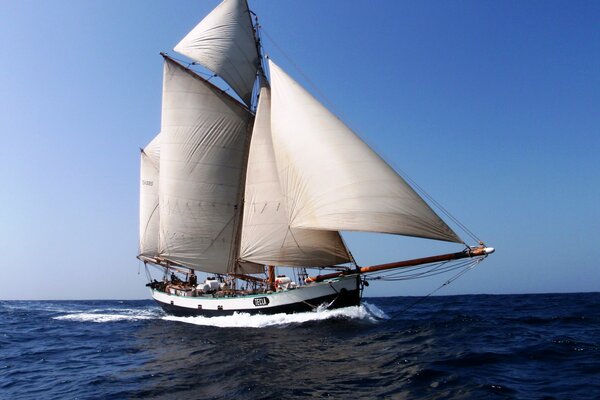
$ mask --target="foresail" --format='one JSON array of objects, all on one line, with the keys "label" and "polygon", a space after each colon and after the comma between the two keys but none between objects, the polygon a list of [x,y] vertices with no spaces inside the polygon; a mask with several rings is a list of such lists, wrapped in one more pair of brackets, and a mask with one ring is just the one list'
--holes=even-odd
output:
[{"label": "foresail", "polygon": [[242,105],[212,85],[170,59],[165,57],[161,137],[160,178],[160,254],[162,258],[187,267],[215,273],[240,272],[234,265],[236,254],[236,227],[241,221],[241,182],[247,149],[248,129],[252,116]]},{"label": "foresail", "polygon": [[270,90],[262,87],[260,95],[249,154],[246,181],[243,225],[240,258],[244,260],[269,265],[304,266],[322,266],[348,262],[350,258],[338,232],[333,231],[289,228],[288,218],[276,168],[276,163],[271,136]]},{"label": "foresail", "polygon": [[246,0],[224,0],[175,46],[174,50],[187,56],[216,73],[226,81],[247,105],[250,105],[252,91],[260,62],[254,36],[253,28]]},{"label": "foresail", "polygon": [[158,255],[159,239],[159,176],[160,150],[160,133],[141,151],[140,182],[140,205],[139,248],[139,256],[153,258]]},{"label": "foresail", "polygon": [[340,120],[270,60],[269,64],[272,83],[272,105],[271,125],[273,142],[283,194],[287,200],[288,217],[292,227],[313,229],[369,231],[397,234],[455,242],[463,242],[433,211],[421,197],[383,160]]}]

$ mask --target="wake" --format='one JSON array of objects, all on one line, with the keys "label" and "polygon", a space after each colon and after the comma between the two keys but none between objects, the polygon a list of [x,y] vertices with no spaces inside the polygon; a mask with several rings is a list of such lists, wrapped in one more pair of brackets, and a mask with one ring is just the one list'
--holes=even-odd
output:
[{"label": "wake", "polygon": [[147,309],[110,307],[81,310],[58,308],[52,311],[67,313],[62,315],[51,317],[55,320],[79,322],[108,323],[126,321],[159,320],[184,323],[202,326],[210,326],[222,328],[258,328],[296,324],[300,324],[315,321],[341,319],[374,322],[389,318],[383,311],[374,305],[367,303],[358,306],[329,310],[324,307],[319,307],[315,311],[295,314],[253,315],[245,313],[236,313],[230,316],[208,317],[199,316],[189,317],[179,317],[167,315],[158,308]]},{"label": "wake", "polygon": [[120,309],[112,308],[110,309],[98,309],[85,312],[74,313],[53,317],[54,320],[58,320],[80,322],[88,322],[101,323],[125,321],[136,321],[143,320],[160,319],[163,315],[160,310]]},{"label": "wake", "polygon": [[308,322],[335,319],[360,320],[370,322],[376,322],[379,320],[389,318],[382,310],[375,306],[364,302],[363,305],[332,310],[328,310],[320,307],[312,312],[289,314],[284,314],[262,315],[263,314],[252,315],[245,313],[236,313],[230,316],[208,317],[199,316],[189,317],[163,316],[162,320],[180,322],[203,326],[212,326],[222,328],[261,328],[273,326],[295,324],[300,324]]}]

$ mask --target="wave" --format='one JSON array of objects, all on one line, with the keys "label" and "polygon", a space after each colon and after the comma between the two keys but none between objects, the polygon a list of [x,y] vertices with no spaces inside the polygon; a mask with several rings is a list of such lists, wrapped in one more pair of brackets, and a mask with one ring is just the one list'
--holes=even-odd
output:
[{"label": "wave", "polygon": [[16,301],[11,303],[5,302],[1,304],[3,310],[9,311],[40,312],[73,312],[74,310],[81,309],[81,305],[67,305],[43,302],[41,301]]},{"label": "wave", "polygon": [[[59,301],[0,301],[0,311],[32,312],[57,313],[69,314],[70,313],[79,313],[118,312],[138,311],[149,307],[144,304],[137,307],[130,305],[128,309],[120,305],[126,302],[110,300],[109,301],[87,300],[77,301],[61,300]],[[151,307],[155,307],[153,303]]]},{"label": "wave", "polygon": [[[118,310],[114,309],[97,309],[86,312],[72,313],[51,318],[57,320],[81,322],[91,322],[100,323],[124,321],[132,321],[156,319],[160,318],[163,314],[158,310],[123,309]],[[116,313],[109,311],[120,311]]]},{"label": "wave", "polygon": [[261,328],[280,325],[299,324],[308,322],[335,319],[348,319],[372,322],[382,319],[388,319],[387,315],[379,308],[367,303],[362,304],[364,305],[330,310],[320,307],[311,312],[288,314],[283,313],[270,315],[257,314],[253,315],[246,313],[235,313],[229,316],[211,317],[196,316],[188,317],[164,316],[163,320],[180,322],[204,326],[211,326],[223,328]]},{"label": "wave", "polygon": [[365,307],[369,313],[371,313],[375,318],[389,320],[390,318],[385,312],[378,307],[365,301],[363,301],[361,307]]}]

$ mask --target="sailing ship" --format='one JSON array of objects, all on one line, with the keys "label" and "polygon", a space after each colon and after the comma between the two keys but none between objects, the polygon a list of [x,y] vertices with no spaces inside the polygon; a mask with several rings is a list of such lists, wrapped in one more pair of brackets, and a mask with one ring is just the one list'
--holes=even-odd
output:
[{"label": "sailing ship", "polygon": [[[162,116],[160,132],[141,152],[140,227],[139,258],[147,266],[157,267],[163,274],[159,281],[148,275],[152,296],[166,312],[176,315],[227,315],[235,313],[289,313],[359,305],[368,274],[395,269],[438,264],[463,259],[481,260],[495,250],[482,244],[470,247],[446,224],[406,181],[348,127],[264,53],[258,19],[249,9],[246,0],[224,0],[175,46],[175,51],[192,60],[186,64],[164,53]],[[375,232],[460,243],[464,250],[454,253],[367,267],[358,266],[341,236],[340,231]],[[207,79],[191,68],[198,64],[213,73]],[[230,87],[224,91],[212,82],[217,75]],[[205,279],[198,283],[197,272],[206,273]],[[283,269],[292,271],[289,275],[276,274]],[[311,277],[308,271],[319,271]]]}]

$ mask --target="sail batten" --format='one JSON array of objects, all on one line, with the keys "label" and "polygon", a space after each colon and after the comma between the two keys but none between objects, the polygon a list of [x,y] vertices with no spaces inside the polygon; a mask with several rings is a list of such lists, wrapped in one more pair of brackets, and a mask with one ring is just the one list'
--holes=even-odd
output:
[{"label": "sail batten", "polygon": [[240,257],[245,260],[269,265],[306,266],[321,266],[349,262],[350,258],[338,232],[332,231],[291,228],[288,223],[286,207],[280,185],[271,135],[271,105],[269,89],[265,87],[261,89],[250,149],[246,180],[244,214]]},{"label": "sail batten", "polygon": [[177,44],[174,50],[192,59],[217,74],[227,82],[246,104],[250,105],[252,93],[260,62],[255,40],[253,27],[246,0],[224,0]]},{"label": "sail batten", "polygon": [[339,119],[275,64],[269,60],[272,83],[272,105],[271,126],[279,176],[287,207],[289,223],[292,228],[380,232],[462,243],[461,239],[394,170]]}]

